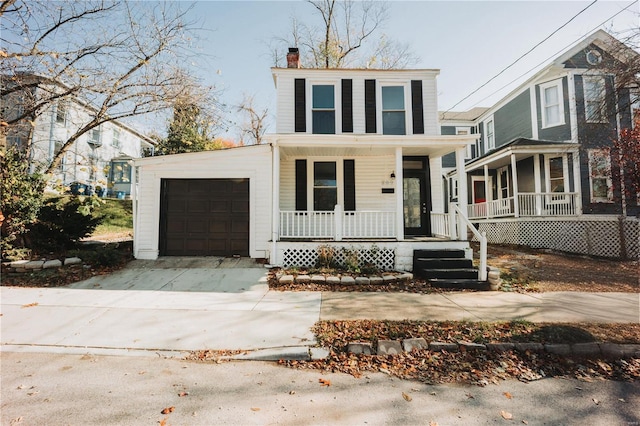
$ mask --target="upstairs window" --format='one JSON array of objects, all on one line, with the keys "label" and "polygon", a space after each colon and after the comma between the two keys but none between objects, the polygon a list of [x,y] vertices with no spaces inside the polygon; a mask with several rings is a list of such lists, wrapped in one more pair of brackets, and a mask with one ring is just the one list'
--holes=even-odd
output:
[{"label": "upstairs window", "polygon": [[120,136],[120,130],[118,129],[113,129],[112,144],[113,147],[119,148],[121,147]]},{"label": "upstairs window", "polygon": [[494,127],[494,123],[493,119],[486,123],[486,133],[487,151],[489,151],[495,148],[495,140]]},{"label": "upstairs window", "polygon": [[87,142],[94,147],[98,147],[102,145],[101,138],[101,132],[99,128],[95,128],[91,130],[90,130],[88,134],[88,138]]},{"label": "upstairs window", "polygon": [[387,86],[382,88],[382,114],[383,134],[390,135],[406,135],[404,88],[403,86]]},{"label": "upstairs window", "polygon": [[599,76],[584,76],[584,99],[586,122],[596,123],[606,121],[605,106],[605,82],[603,77]]},{"label": "upstairs window", "polygon": [[334,85],[312,85],[312,132],[315,134],[335,134],[335,100]]},{"label": "upstairs window", "polygon": [[564,124],[564,109],[562,85],[562,80],[558,80],[541,85],[540,86],[541,91],[542,113],[542,127],[545,128]]},{"label": "upstairs window", "polygon": [[56,112],[56,122],[61,124],[65,124],[66,123],[67,113],[67,107],[65,102],[61,101],[59,101],[57,105]]}]

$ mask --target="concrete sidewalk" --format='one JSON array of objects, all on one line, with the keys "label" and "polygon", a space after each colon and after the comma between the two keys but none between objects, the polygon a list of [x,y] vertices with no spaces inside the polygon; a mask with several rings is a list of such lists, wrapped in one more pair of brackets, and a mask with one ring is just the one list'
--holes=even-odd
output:
[{"label": "concrete sidewalk", "polygon": [[503,321],[521,319],[537,322],[595,322],[640,323],[640,293],[553,293],[457,292],[426,294],[390,293],[277,292],[269,290],[264,268],[247,265],[240,260],[212,258],[149,263],[139,262],[108,276],[98,276],[65,288],[32,288],[0,287],[2,314],[0,319],[2,350],[40,351],[66,353],[116,353],[133,354],[151,351],[186,351],[204,349],[244,349],[297,348],[302,350],[316,343],[310,329],[317,320],[351,319]]}]

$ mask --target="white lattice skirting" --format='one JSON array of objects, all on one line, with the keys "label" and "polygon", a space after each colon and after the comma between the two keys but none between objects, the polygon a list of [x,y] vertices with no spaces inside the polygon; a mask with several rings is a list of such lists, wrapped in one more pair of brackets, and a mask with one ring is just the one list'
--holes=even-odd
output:
[{"label": "white lattice skirting", "polygon": [[486,232],[488,243],[525,245],[534,248],[546,248],[560,251],[605,257],[619,258],[624,257],[631,259],[640,259],[640,221],[636,218],[626,218],[622,221],[617,217],[583,217],[577,218],[527,219],[495,219],[490,222],[479,222],[479,231]]},{"label": "white lattice skirting", "polygon": [[[334,254],[333,258],[334,262],[340,265],[344,265],[348,253],[356,253],[358,264],[361,267],[367,264],[371,264],[375,265],[382,270],[393,270],[395,267],[395,250],[391,248],[364,246],[349,244],[340,245],[336,244],[331,244]],[[281,261],[282,267],[312,267],[316,266],[319,256],[318,251],[318,244],[312,247],[287,248],[283,250]]]}]

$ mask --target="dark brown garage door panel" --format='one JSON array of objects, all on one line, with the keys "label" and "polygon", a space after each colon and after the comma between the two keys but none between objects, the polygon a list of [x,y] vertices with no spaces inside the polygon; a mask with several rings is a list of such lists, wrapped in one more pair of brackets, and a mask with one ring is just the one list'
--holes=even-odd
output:
[{"label": "dark brown garage door panel", "polygon": [[238,255],[247,256],[249,251],[249,179],[167,179],[162,181],[162,189],[160,249],[162,255],[217,255],[221,256]]}]

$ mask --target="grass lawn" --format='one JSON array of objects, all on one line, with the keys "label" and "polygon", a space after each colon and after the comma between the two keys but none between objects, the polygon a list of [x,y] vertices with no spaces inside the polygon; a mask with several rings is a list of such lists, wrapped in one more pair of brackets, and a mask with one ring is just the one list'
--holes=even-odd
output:
[{"label": "grass lawn", "polygon": [[132,200],[106,199],[104,204],[97,208],[94,214],[104,216],[103,222],[98,226],[94,232],[94,235],[99,235],[113,233],[133,232],[133,223]]}]

